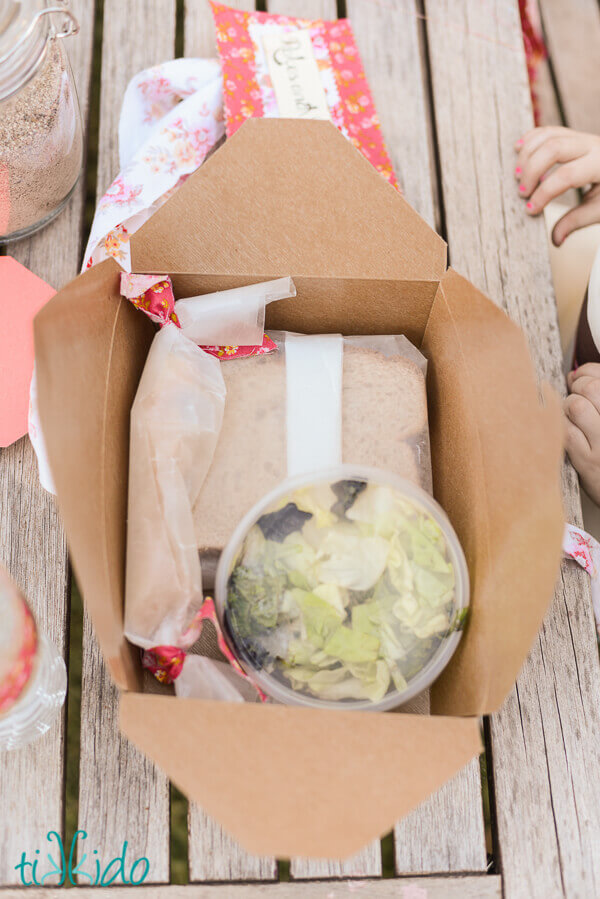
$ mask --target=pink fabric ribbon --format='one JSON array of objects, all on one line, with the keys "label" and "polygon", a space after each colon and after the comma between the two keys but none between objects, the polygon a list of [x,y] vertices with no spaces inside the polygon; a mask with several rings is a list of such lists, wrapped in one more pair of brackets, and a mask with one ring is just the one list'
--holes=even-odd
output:
[{"label": "pink fabric ribbon", "polygon": [[[121,295],[130,300],[134,306],[142,311],[154,322],[162,327],[170,322],[181,328],[175,309],[175,299],[171,280],[168,275],[151,275],[122,273],[120,289]],[[277,351],[277,346],[266,333],[260,346],[218,346],[210,345],[201,347],[205,352],[222,360],[268,354]]]},{"label": "pink fabric ribbon", "polygon": [[[224,637],[216,612],[214,601],[211,597],[206,597],[200,609],[182,638],[182,643],[189,648],[199,639],[205,622],[210,621],[215,628],[219,650],[234,670],[254,687],[261,701],[266,701],[266,696],[255,684],[242,668],[229,647]],[[185,649],[173,646],[166,646],[162,645],[142,652],[142,665],[153,674],[160,683],[167,684],[172,684],[181,674],[187,653]]]}]

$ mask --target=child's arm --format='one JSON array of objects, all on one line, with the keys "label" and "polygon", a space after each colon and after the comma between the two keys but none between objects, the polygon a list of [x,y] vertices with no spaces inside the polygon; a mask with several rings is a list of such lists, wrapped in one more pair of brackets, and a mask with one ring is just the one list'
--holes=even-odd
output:
[{"label": "child's arm", "polygon": [[558,247],[572,231],[593,223],[600,222],[600,136],[576,131],[561,127],[541,127],[532,130],[516,143],[515,149],[518,153],[515,172],[519,185],[520,195],[528,200],[526,207],[528,214],[538,215],[548,202],[571,188],[580,188],[591,185],[580,204],[567,212],[554,226],[552,240]]},{"label": "child's arm", "polygon": [[566,415],[566,447],[570,460],[580,476],[584,488],[593,501],[600,505],[600,364],[588,363],[569,373],[568,378],[569,395],[564,402],[564,408]]}]

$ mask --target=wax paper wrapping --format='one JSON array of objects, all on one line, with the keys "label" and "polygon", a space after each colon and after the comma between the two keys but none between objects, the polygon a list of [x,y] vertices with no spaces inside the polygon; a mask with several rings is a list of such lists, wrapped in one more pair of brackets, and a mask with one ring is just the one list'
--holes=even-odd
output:
[{"label": "wax paper wrapping", "polygon": [[[222,347],[223,353],[219,354],[223,359],[230,355],[226,350],[257,349],[263,345],[266,305],[279,300],[296,296],[296,288],[290,276],[269,281],[178,300],[175,304],[175,312],[181,327],[189,338],[212,352]],[[249,353],[239,353],[238,355],[249,355]]]},{"label": "wax paper wrapping", "polygon": [[226,392],[219,361],[201,350],[172,323],[159,330],[153,341],[131,412],[131,431],[125,625],[126,637],[146,650],[158,645],[173,645],[182,648],[182,638],[202,603],[202,573],[196,545],[192,509],[211,463],[222,424]]},{"label": "wax paper wrapping", "polygon": [[[207,340],[223,341],[236,358],[277,351],[277,346],[264,335],[265,304],[295,295],[296,289],[290,277],[175,302],[169,276],[123,275],[121,279],[121,293],[162,328],[153,341],[131,412],[131,426],[125,632],[129,640],[144,649],[143,664],[163,683],[174,683],[178,695],[232,701],[257,696],[221,639],[221,657],[228,659],[228,666],[187,652],[201,636],[203,621],[208,617],[218,629],[217,617],[208,615],[210,602],[203,602],[202,568],[196,541],[192,511],[213,458],[223,419],[226,391],[219,358],[229,365],[231,356],[219,353],[220,346],[197,346]],[[232,340],[252,339],[257,346],[232,346]]]}]

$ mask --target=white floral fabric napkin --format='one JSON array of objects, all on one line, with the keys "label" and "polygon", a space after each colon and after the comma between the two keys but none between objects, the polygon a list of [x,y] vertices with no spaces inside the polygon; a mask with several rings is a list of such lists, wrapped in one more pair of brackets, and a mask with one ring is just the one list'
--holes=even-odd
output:
[{"label": "white floral fabric napkin", "polygon": [[566,524],[563,540],[563,552],[565,557],[576,562],[589,574],[591,581],[591,591],[594,614],[596,625],[597,638],[600,644],[600,543],[592,536],[575,525]]},{"label": "white floral fabric napkin", "polygon": [[125,92],[119,124],[119,152],[121,171],[98,204],[84,258],[84,266],[88,267],[111,255],[125,269],[130,272],[129,238],[191,173],[199,167],[209,151],[225,134],[222,81],[219,63],[211,59],[176,59],[141,72],[130,82]]},{"label": "white floral fabric napkin", "polygon": [[[84,269],[112,256],[126,272],[131,270],[129,239],[153,213],[203,161],[208,153],[225,134],[221,67],[216,59],[181,58],[166,62],[141,72],[132,79],[125,92],[119,123],[119,157],[121,170],[98,204],[84,257]],[[41,485],[51,493],[55,492],[38,413],[36,372],[35,368],[30,391],[29,435],[37,456]]]}]

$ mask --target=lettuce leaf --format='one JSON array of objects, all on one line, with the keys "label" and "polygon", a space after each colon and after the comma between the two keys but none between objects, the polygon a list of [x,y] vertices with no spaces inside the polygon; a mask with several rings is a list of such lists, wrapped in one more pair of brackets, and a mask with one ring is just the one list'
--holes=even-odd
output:
[{"label": "lettuce leaf", "polygon": [[352,662],[374,662],[378,657],[380,642],[375,636],[340,625],[333,633],[323,648],[327,654],[341,661]]},{"label": "lettuce leaf", "polygon": [[315,595],[329,603],[341,616],[345,616],[345,610],[348,603],[348,591],[341,588],[334,584],[318,584],[312,591]]},{"label": "lettuce leaf", "polygon": [[362,537],[334,530],[329,530],[322,542],[317,557],[320,561],[318,572],[320,581],[355,590],[370,590],[381,576],[386,566],[389,552],[389,543],[381,537]]},{"label": "lettuce leaf", "polygon": [[341,613],[325,600],[314,594],[294,588],[291,592],[293,600],[300,609],[305,637],[317,648],[322,648],[332,635],[340,626],[345,613]]},{"label": "lettuce leaf", "polygon": [[322,484],[299,489],[294,492],[293,498],[298,508],[304,512],[308,513],[312,516],[316,527],[321,528],[333,526],[336,520],[332,507],[336,501],[336,496],[331,486],[327,484]]},{"label": "lettuce leaf", "polygon": [[349,667],[342,667],[314,672],[307,668],[297,667],[285,669],[284,674],[291,682],[294,689],[299,689],[303,687],[315,696],[324,700],[337,701],[350,699],[363,700],[367,699],[373,702],[380,701],[387,692],[390,682],[390,672],[385,662],[376,662],[371,665],[368,673],[364,668],[356,669],[358,676],[353,675]]}]

